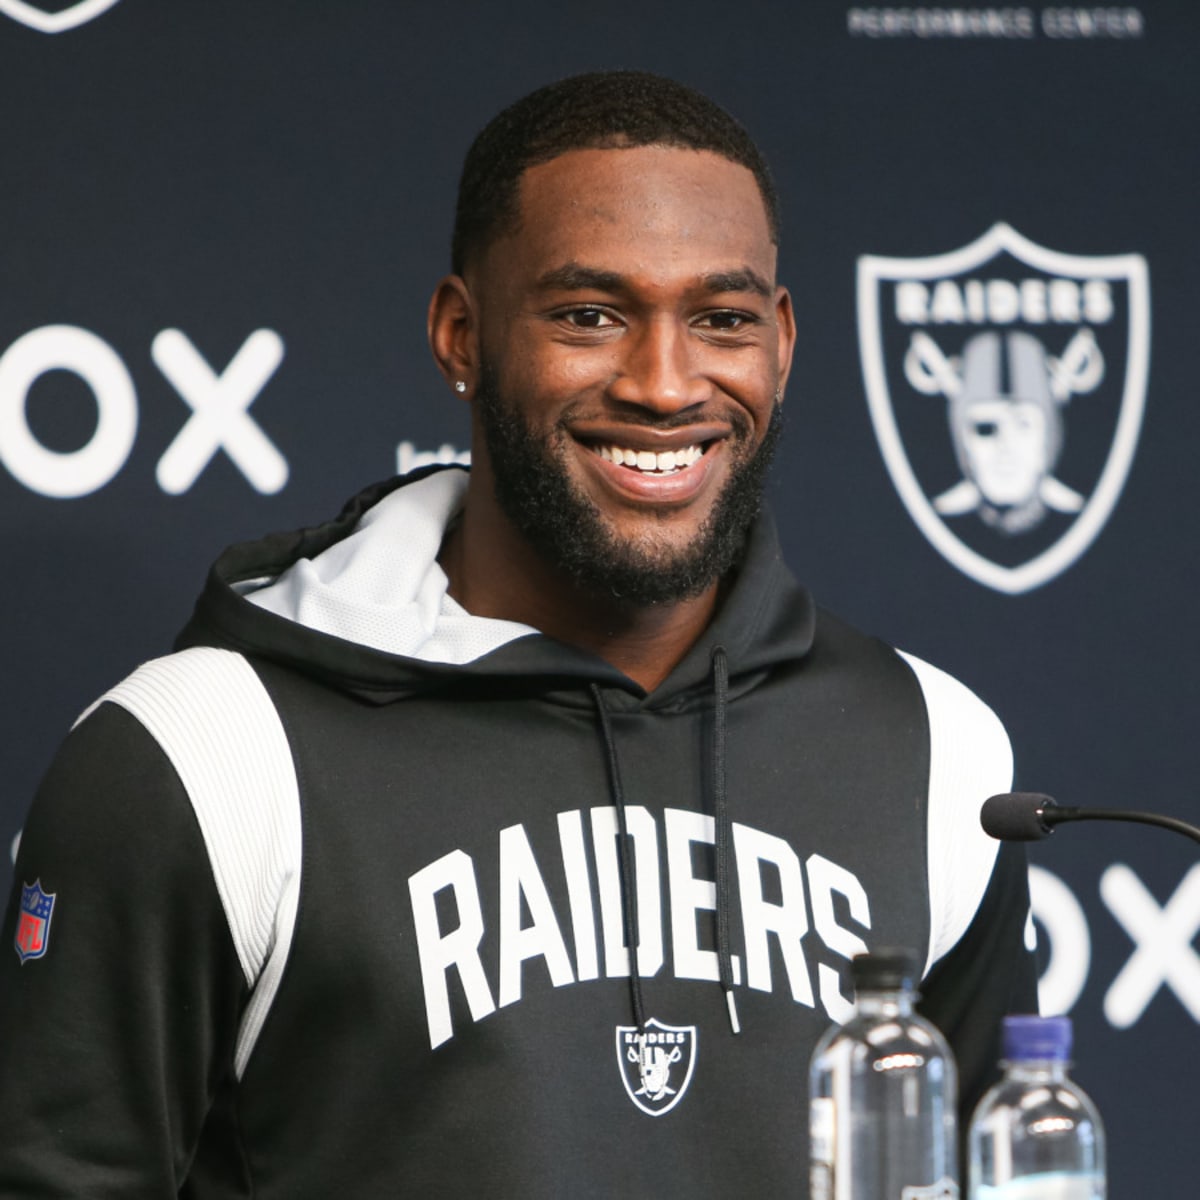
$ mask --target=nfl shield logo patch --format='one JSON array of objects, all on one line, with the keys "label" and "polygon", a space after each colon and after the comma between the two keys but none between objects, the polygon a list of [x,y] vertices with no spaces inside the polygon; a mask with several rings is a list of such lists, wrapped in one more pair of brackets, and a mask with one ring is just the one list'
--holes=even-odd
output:
[{"label": "nfl shield logo patch", "polygon": [[645,1031],[641,1034],[636,1026],[617,1026],[616,1031],[616,1050],[618,1066],[626,1092],[637,1107],[652,1117],[662,1115],[677,1105],[683,1097],[692,1079],[696,1057],[697,1033],[695,1026],[673,1027],[652,1019],[645,1023]]},{"label": "nfl shield logo patch", "polygon": [[1012,595],[1043,585],[1070,567],[1090,546],[1109,518],[1125,484],[1138,442],[1147,387],[1150,321],[1148,267],[1140,255],[1081,256],[1040,247],[1005,224],[997,224],[970,245],[927,258],[861,257],[858,274],[858,323],[865,386],[876,437],[896,490],[921,532],[951,564],[981,584]]},{"label": "nfl shield logo patch", "polygon": [[21,962],[42,957],[47,951],[51,919],[57,893],[47,893],[42,890],[39,879],[32,885],[23,885],[15,938],[15,948]]}]

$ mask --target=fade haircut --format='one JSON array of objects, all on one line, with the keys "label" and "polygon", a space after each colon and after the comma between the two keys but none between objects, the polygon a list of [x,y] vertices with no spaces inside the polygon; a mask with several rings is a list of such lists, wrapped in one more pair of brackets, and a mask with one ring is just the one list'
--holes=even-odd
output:
[{"label": "fade haircut", "polygon": [[672,80],[643,71],[621,70],[580,74],[538,89],[501,112],[479,133],[467,154],[460,181],[452,243],[452,270],[458,275],[497,239],[519,227],[518,195],[521,176],[529,168],[575,149],[634,147],[660,145],[712,152],[749,169],[754,174],[764,204],[772,242],[779,243],[779,200],[766,160],[741,124],[703,94]]}]

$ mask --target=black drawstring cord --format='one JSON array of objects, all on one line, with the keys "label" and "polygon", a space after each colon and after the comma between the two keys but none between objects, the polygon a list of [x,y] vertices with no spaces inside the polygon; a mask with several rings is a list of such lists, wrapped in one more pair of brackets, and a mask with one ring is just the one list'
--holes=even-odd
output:
[{"label": "black drawstring cord", "polygon": [[[740,1035],[741,1028],[735,1000],[730,930],[732,830],[728,809],[726,778],[726,717],[728,702],[728,662],[724,647],[716,646],[712,655],[714,690],[714,731],[712,764],[714,797],[716,924],[719,981],[725,994],[731,1031]],[[641,1052],[645,1052],[645,1012],[638,957],[639,922],[634,869],[630,851],[626,807],[610,715],[598,685],[592,682],[590,689],[599,718],[607,759],[610,788],[617,814],[618,836],[617,848],[625,939],[628,950],[630,973],[630,996]]]},{"label": "black drawstring cord", "polygon": [[631,857],[628,847],[628,831],[625,801],[610,718],[598,685],[592,682],[590,689],[599,717],[606,750],[611,793],[616,807],[619,833],[617,847],[625,938],[628,949],[630,972],[630,993],[634,1019],[639,1035],[639,1053],[645,1055],[645,1023],[643,998],[638,960],[638,923],[637,900]]},{"label": "black drawstring cord", "polygon": [[735,1034],[740,1034],[741,1028],[735,1000],[730,931],[732,830],[728,809],[726,779],[726,717],[728,698],[728,662],[724,647],[717,645],[712,654],[714,689],[713,785],[714,791],[716,921],[718,968],[720,981],[725,994],[731,1030]]}]

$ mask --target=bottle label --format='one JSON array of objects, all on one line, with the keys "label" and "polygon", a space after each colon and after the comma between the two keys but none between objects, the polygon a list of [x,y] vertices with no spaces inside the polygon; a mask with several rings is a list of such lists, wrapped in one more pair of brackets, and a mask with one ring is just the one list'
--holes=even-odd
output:
[{"label": "bottle label", "polygon": [[810,1200],[835,1200],[833,1182],[833,1172],[836,1131],[836,1110],[834,1101],[830,1098],[814,1097],[810,1102]]},{"label": "bottle label", "polygon": [[923,1186],[907,1186],[902,1189],[900,1200],[958,1200],[959,1192],[957,1183],[949,1177],[945,1177],[935,1184]]},{"label": "bottle label", "polygon": [[1104,1200],[1105,1188],[1103,1176],[1089,1172],[1053,1172],[1027,1176],[997,1185],[980,1185],[976,1192],[978,1200]]},{"label": "bottle label", "polygon": [[836,1111],[835,1102],[829,1098],[813,1098],[810,1102],[809,1134],[810,1138],[810,1156],[813,1161],[832,1166],[834,1159],[834,1154],[836,1131]]},{"label": "bottle label", "polygon": [[810,1167],[810,1200],[834,1200],[832,1168],[826,1163],[812,1163]]}]

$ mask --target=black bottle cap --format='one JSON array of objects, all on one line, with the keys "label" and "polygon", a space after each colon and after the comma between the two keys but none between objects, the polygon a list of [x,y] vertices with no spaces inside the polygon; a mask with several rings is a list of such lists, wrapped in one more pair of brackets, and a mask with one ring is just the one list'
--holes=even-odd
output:
[{"label": "black bottle cap", "polygon": [[914,987],[918,977],[918,963],[916,953],[906,948],[887,947],[854,956],[851,965],[851,972],[856,991],[895,990]]}]

